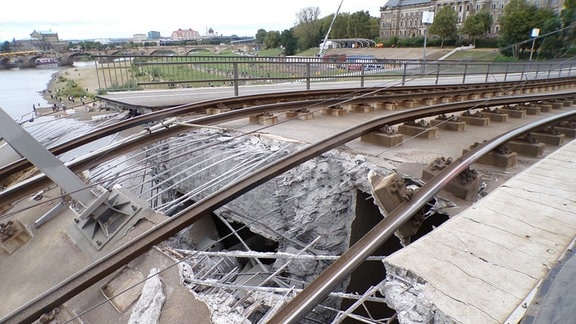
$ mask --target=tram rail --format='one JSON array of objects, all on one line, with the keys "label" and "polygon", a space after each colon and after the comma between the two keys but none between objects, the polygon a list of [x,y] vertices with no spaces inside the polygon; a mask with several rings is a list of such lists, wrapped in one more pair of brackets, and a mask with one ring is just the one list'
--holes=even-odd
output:
[{"label": "tram rail", "polygon": [[[352,88],[306,91],[294,91],[281,93],[252,95],[211,100],[164,109],[119,122],[61,144],[49,149],[53,154],[59,155],[108,135],[112,135],[124,130],[169,118],[204,111],[209,108],[220,106],[226,107],[232,110],[261,107],[263,111],[274,111],[307,108],[320,105],[325,106],[345,103],[359,103],[383,101],[400,102],[404,100],[421,100],[427,98],[440,98],[447,97],[462,101],[467,96],[479,95],[487,100],[504,94],[516,95],[560,89],[576,85],[576,77],[566,77],[554,79],[543,79],[524,81],[516,81],[457,85],[392,87],[375,89],[371,88]],[[13,163],[0,168],[0,177],[4,177],[32,166],[30,162],[23,158]],[[213,122],[218,124],[218,119]]]},{"label": "tram rail", "polygon": [[[524,94],[520,96],[495,97],[433,105],[395,112],[376,118],[340,132],[328,138],[312,144],[277,161],[266,165],[192,205],[125,245],[115,250],[0,320],[8,323],[32,322],[42,314],[63,303],[115,271],[153,246],[165,240],[221,206],[269,180],[312,158],[386,125],[393,125],[412,120],[477,108],[529,102],[561,99],[576,96],[576,91],[564,91],[558,93],[536,94]],[[336,101],[321,99],[317,99],[288,103],[267,104],[229,111],[219,114],[189,119],[186,123],[200,125],[212,125],[265,112],[282,111],[301,108],[303,103],[328,105]],[[541,126],[576,116],[576,111],[570,111],[549,117],[500,136],[481,146],[460,158],[446,173],[460,171],[464,164],[469,164],[495,147],[496,143],[504,142],[522,133]],[[180,115],[204,109],[218,101],[211,101],[198,104],[182,106],[120,122],[87,136],[90,140],[152,121]],[[119,155],[136,147],[162,139],[184,131],[187,126],[177,124],[125,142],[97,154],[105,154],[107,158]],[[0,193],[0,201],[11,201],[51,183],[45,176],[40,175],[20,185]],[[427,197],[441,189],[442,185],[448,182],[453,173],[442,177],[437,177],[430,182],[431,190],[422,190],[421,196]],[[304,302],[302,308],[289,306],[277,316],[291,316],[302,313],[313,306],[313,302]],[[66,143],[53,149],[53,153],[58,154],[89,142],[87,138]],[[69,167],[76,172],[93,165],[95,158],[93,156],[70,163]],[[399,226],[407,216],[402,216],[400,220],[389,216],[386,222]],[[414,200],[401,209],[408,213],[415,208]],[[9,173],[10,167],[0,170],[3,175]],[[343,256],[340,260],[346,264],[349,259]],[[341,96],[337,102],[342,102]],[[377,244],[371,240],[371,245]]]}]

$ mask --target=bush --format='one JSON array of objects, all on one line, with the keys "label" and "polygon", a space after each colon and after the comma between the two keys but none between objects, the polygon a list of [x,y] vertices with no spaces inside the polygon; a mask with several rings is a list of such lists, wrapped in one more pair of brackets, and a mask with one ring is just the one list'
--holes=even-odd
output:
[{"label": "bush", "polygon": [[399,38],[398,36],[392,36],[392,37],[384,41],[383,43],[385,47],[396,47],[398,46]]},{"label": "bush", "polygon": [[64,93],[68,95],[76,98],[80,98],[86,95],[87,96],[88,94],[85,89],[79,86],[76,82],[72,80],[68,80],[66,83],[65,90],[64,88]]},{"label": "bush", "polygon": [[503,56],[512,57],[513,57],[513,55],[512,48],[508,47],[502,47],[501,49],[500,47],[500,52]]},{"label": "bush", "polygon": [[63,83],[63,85],[57,87],[57,92],[58,96],[72,97],[77,98],[81,98],[85,96],[90,97],[94,97],[91,95],[84,89],[77,84],[74,80],[70,80],[60,76],[58,80],[59,83]]},{"label": "bush", "polygon": [[424,41],[424,37],[416,37],[412,38],[402,38],[398,39],[397,43],[397,47],[423,47]]},{"label": "bush", "polygon": [[455,43],[455,47],[469,46],[470,45],[474,42],[468,39],[458,39]]},{"label": "bush", "polygon": [[[432,47],[439,47],[442,45],[442,41],[440,38],[434,37],[427,42],[427,46],[428,45]],[[443,46],[446,47],[452,47],[456,46],[456,39],[445,39],[443,43]]]}]

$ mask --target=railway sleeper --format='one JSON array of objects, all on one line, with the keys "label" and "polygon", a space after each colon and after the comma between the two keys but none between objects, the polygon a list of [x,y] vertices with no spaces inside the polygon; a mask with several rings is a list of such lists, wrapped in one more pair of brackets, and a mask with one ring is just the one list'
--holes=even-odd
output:
[{"label": "railway sleeper", "polygon": [[[512,151],[508,146],[504,145],[500,145],[499,147],[489,153],[484,155],[477,160],[476,159],[476,163],[494,166],[495,167],[506,169],[514,167],[516,165],[518,157],[518,153]],[[478,143],[474,143],[469,149],[464,149],[462,154],[465,154],[478,145]]]},{"label": "railway sleeper", "polygon": [[[443,189],[448,192],[461,199],[469,201],[475,199],[482,190],[482,175],[477,171],[468,167],[446,185]],[[452,158],[441,157],[436,159],[425,168],[422,171],[422,180],[427,182],[452,163]]]}]

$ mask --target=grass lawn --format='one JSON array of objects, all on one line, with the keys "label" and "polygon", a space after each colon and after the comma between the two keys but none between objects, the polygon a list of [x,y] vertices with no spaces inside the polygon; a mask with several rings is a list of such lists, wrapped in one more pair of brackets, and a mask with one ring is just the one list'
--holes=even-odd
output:
[{"label": "grass lawn", "polygon": [[447,59],[452,60],[467,60],[465,61],[471,60],[490,61],[494,61],[501,56],[498,49],[488,49],[480,48],[482,49],[462,50],[456,52]]}]

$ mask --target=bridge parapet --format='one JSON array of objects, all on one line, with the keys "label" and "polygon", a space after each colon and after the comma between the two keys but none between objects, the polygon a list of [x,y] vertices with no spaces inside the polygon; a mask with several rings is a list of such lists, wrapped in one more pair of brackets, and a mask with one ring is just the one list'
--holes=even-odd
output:
[{"label": "bridge parapet", "polygon": [[[350,81],[357,82],[364,88],[366,81],[373,84],[392,77],[400,78],[402,85],[406,85],[406,80],[424,77],[453,77],[454,62],[434,60],[426,61],[424,67],[420,58],[384,59],[347,56],[335,61],[327,57],[290,57],[230,56],[207,55],[203,56],[151,55],[123,55],[96,55],[96,68],[108,71],[116,71],[111,73],[98,73],[99,83],[107,91],[153,89],[167,89],[197,87],[234,87],[234,93],[238,96],[238,87],[245,85],[268,85],[276,83],[301,84],[309,90],[314,83],[330,81]],[[525,63],[477,62],[462,63],[458,65],[464,71],[461,77],[461,83],[484,82],[498,75],[506,80],[516,74],[526,77],[544,78],[573,76],[573,63],[562,61],[548,60],[537,65]],[[432,74],[427,71],[440,71]]]},{"label": "bridge parapet", "polygon": [[84,56],[92,57],[92,56],[97,54],[95,51],[94,53],[88,52],[74,52],[72,53],[68,53],[61,56],[58,65],[61,66],[73,66],[74,60],[75,57]]},{"label": "bridge parapet", "polygon": [[20,68],[33,68],[41,64],[47,64],[58,63],[60,60],[60,58],[51,53],[44,53],[36,51],[24,51],[22,52],[0,53],[0,69],[8,69],[17,67]]}]

